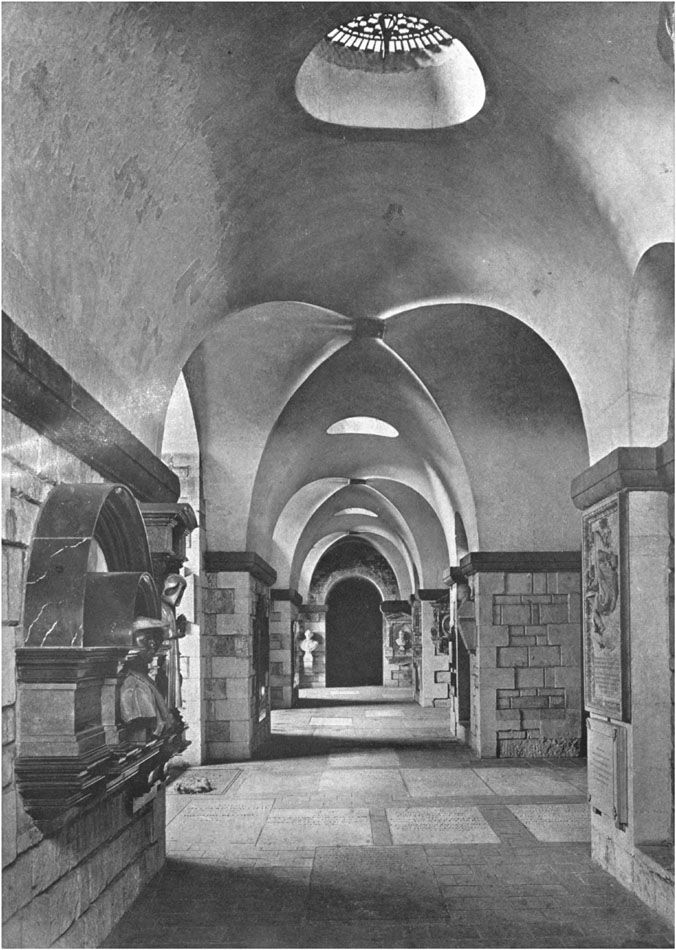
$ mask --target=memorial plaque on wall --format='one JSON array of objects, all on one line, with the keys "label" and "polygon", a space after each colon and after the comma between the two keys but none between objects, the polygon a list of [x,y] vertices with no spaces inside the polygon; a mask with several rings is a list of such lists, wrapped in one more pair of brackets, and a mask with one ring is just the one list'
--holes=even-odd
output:
[{"label": "memorial plaque on wall", "polygon": [[624,726],[593,718],[588,719],[588,778],[589,800],[594,810],[613,819],[618,827],[626,825],[628,819],[627,786],[627,753],[626,730]]},{"label": "memorial plaque on wall", "polygon": [[587,511],[583,519],[583,633],[585,688],[585,706],[591,711],[613,718],[626,720],[630,719],[629,693],[628,634],[626,618],[626,605],[623,601],[623,570],[621,536],[626,521],[623,498],[618,495]]}]

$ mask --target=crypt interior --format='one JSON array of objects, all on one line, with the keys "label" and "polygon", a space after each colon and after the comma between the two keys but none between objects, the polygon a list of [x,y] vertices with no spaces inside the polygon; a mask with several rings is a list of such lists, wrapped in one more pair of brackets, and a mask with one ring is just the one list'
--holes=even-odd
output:
[{"label": "crypt interior", "polygon": [[673,947],[674,654],[673,645],[673,7],[653,2],[279,3],[6,3],[2,4],[3,134],[2,911],[4,947]]}]

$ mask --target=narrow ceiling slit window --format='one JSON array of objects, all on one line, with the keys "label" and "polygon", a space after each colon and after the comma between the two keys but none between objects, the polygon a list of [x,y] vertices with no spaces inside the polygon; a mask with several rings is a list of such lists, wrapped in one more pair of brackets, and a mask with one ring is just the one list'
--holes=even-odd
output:
[{"label": "narrow ceiling slit window", "polygon": [[335,512],[335,516],[352,515],[359,515],[377,519],[378,516],[374,511],[360,507],[347,507]]},{"label": "narrow ceiling slit window", "polygon": [[396,438],[399,434],[395,428],[389,424],[379,419],[373,417],[359,416],[355,416],[342,419],[330,425],[326,431],[330,435],[343,435],[347,434],[366,435],[371,435],[389,438]]},{"label": "narrow ceiling slit window", "polygon": [[466,122],[482,109],[486,95],[485,84],[478,65],[463,43],[443,28],[421,17],[403,13],[374,12],[353,19],[332,29],[312,50],[301,67],[296,80],[296,95],[303,108],[312,116],[325,122],[353,127],[415,129],[443,128]]}]

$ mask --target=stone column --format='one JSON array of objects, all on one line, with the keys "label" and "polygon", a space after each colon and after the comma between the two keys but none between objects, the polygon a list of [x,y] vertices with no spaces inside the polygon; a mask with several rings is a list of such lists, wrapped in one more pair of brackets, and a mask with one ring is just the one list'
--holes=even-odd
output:
[{"label": "stone column", "polygon": [[673,913],[674,879],[663,863],[673,858],[673,539],[671,523],[673,500],[673,441],[656,448],[618,448],[574,479],[571,492],[576,506],[583,511],[585,702],[589,715],[588,765],[592,834],[592,858],[669,920]]},{"label": "stone column", "polygon": [[439,640],[440,611],[439,602],[449,603],[449,594],[447,588],[439,589],[421,589],[416,593],[420,603],[420,683],[418,701],[421,706],[447,706],[451,705],[450,692],[450,663],[448,653],[441,652]]},{"label": "stone column", "polygon": [[297,646],[295,642],[299,632],[298,615],[303,601],[298,592],[292,589],[271,589],[272,603],[270,617],[270,683],[271,705],[272,709],[291,708],[297,699],[299,678],[296,668],[296,658]]},{"label": "stone column", "polygon": [[471,582],[475,604],[477,647],[470,663],[471,691],[470,745],[480,757],[541,756],[575,756],[580,754],[582,730],[580,612],[580,556],[578,552],[472,552],[461,560],[460,569]]},{"label": "stone column", "polygon": [[204,691],[206,699],[205,738],[205,762],[217,762],[253,758],[268,740],[270,732],[269,649],[269,620],[270,588],[276,579],[276,571],[254,552],[204,551],[203,607],[204,619]]}]

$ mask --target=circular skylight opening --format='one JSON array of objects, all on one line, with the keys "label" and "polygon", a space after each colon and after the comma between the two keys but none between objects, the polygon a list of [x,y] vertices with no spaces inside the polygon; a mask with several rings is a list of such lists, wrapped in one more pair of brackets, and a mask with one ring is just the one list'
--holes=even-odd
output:
[{"label": "circular skylight opening", "polygon": [[332,435],[344,435],[349,434],[378,436],[389,438],[394,438],[398,437],[399,433],[393,426],[379,419],[372,417],[357,416],[355,417],[349,417],[339,420],[328,427],[327,434]]},{"label": "circular skylight opening", "polygon": [[359,515],[377,519],[378,515],[374,512],[361,507],[347,507],[336,512],[335,511],[335,516],[352,515]]},{"label": "circular skylight opening", "polygon": [[358,51],[379,53],[383,58],[392,53],[408,52],[415,49],[431,48],[438,50],[440,45],[449,46],[452,42],[453,37],[440,27],[434,25],[424,18],[400,13],[375,12],[369,15],[356,17],[347,23],[332,30],[326,36],[327,40]]},{"label": "circular skylight opening", "polygon": [[485,84],[477,63],[462,42],[442,28],[421,17],[402,13],[373,12],[353,19],[332,29],[313,49],[301,67],[296,80],[296,92],[299,102],[310,115],[325,122],[353,127],[415,129],[443,128],[465,122],[479,112],[485,101]]}]

